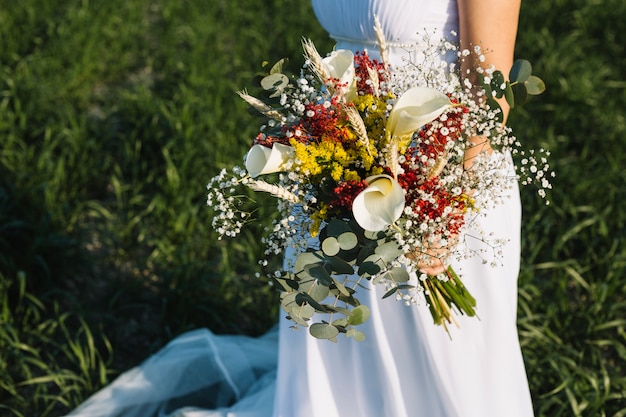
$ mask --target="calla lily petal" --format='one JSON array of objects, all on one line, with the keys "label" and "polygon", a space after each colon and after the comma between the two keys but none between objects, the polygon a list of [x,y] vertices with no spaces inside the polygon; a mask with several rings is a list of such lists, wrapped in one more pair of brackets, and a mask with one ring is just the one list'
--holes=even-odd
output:
[{"label": "calla lily petal", "polygon": [[271,149],[262,145],[254,145],[249,151],[245,160],[245,166],[251,178],[254,178],[260,175],[272,173],[281,171],[286,163],[293,157],[294,152],[292,147],[290,146],[278,143],[274,143]]},{"label": "calla lily petal", "polygon": [[335,50],[330,55],[323,59],[323,63],[331,77],[338,80],[342,84],[346,86],[342,88],[341,93],[345,95],[346,99],[349,101],[357,97],[356,84],[356,73],[354,65],[354,55],[352,51],[348,50]]},{"label": "calla lily petal", "polygon": [[404,209],[405,203],[405,195],[404,191],[397,181],[390,176],[386,175],[379,175],[370,177],[366,181],[370,184],[367,188],[357,195],[353,202],[352,209],[354,217],[357,222],[364,230],[371,231],[381,231],[399,219]]},{"label": "calla lily petal", "polygon": [[446,95],[435,89],[423,87],[415,87],[406,91],[396,102],[390,113],[386,126],[390,136],[403,137],[411,135],[417,130],[436,119],[440,115],[448,108],[452,106],[450,100]]}]

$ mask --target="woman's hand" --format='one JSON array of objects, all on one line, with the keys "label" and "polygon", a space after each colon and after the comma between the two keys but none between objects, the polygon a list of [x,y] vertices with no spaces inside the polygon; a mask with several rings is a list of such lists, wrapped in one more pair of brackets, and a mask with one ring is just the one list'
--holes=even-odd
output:
[{"label": "woman's hand", "polygon": [[465,149],[464,160],[464,169],[469,170],[472,166],[474,161],[481,153],[485,152],[491,154],[493,151],[488,138],[484,136],[474,136],[469,139],[470,146]]}]

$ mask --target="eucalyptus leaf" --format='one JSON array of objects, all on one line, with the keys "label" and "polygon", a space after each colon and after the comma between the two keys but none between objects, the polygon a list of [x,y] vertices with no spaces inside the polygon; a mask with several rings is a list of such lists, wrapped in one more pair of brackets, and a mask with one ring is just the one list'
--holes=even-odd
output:
[{"label": "eucalyptus leaf", "polygon": [[354,267],[349,263],[339,257],[335,256],[336,257],[331,257],[327,259],[327,266],[329,266],[333,274],[339,274],[343,275],[350,274],[350,275],[354,273]]},{"label": "eucalyptus leaf", "polygon": [[357,236],[354,232],[350,231],[349,232],[345,232],[340,235],[337,239],[339,245],[341,250],[348,251],[352,250],[358,245],[358,240]]},{"label": "eucalyptus leaf", "polygon": [[353,329],[351,329],[346,332],[346,336],[349,337],[353,338],[354,340],[358,342],[366,340],[365,339],[365,335],[363,332]]},{"label": "eucalyptus leaf", "polygon": [[527,100],[528,94],[526,87],[524,84],[515,84],[511,86],[514,94],[515,104],[519,106],[523,105]]},{"label": "eucalyptus leaf", "polygon": [[330,290],[328,286],[317,284],[319,283],[314,283],[306,292],[314,301],[320,302],[328,297]]},{"label": "eucalyptus leaf", "polygon": [[504,94],[506,101],[510,107],[510,108],[514,108],[515,106],[515,101],[514,92],[512,88],[511,84],[508,80],[506,83],[506,87],[504,93]]},{"label": "eucalyptus leaf", "polygon": [[387,263],[392,261],[398,258],[403,252],[397,243],[392,241],[393,242],[387,242],[381,245],[377,246],[374,253],[380,255],[384,262]]},{"label": "eucalyptus leaf", "polygon": [[393,287],[384,294],[382,298],[383,299],[387,298],[394,294],[398,291],[398,289],[397,287]]},{"label": "eucalyptus leaf", "polygon": [[514,63],[509,73],[509,80],[513,83],[523,83],[527,81],[532,73],[532,67],[530,62],[526,60],[522,59],[517,59]]},{"label": "eucalyptus leaf", "polygon": [[504,90],[501,86],[505,83],[505,79],[504,76],[501,71],[494,71],[490,84],[491,88],[496,94],[496,98],[500,98],[504,95]]},{"label": "eucalyptus leaf", "polygon": [[316,264],[307,265],[301,273],[303,275],[307,277],[311,277],[317,280],[322,284],[328,286],[330,285],[332,281],[329,273],[326,269],[322,263],[314,263]]},{"label": "eucalyptus leaf", "polygon": [[333,325],[337,327],[346,327],[349,325],[348,320],[347,318],[343,318],[339,319],[333,320]]},{"label": "eucalyptus leaf", "polygon": [[268,75],[262,78],[260,83],[262,88],[268,91],[282,91],[289,83],[289,78],[285,75],[281,73],[276,73]]},{"label": "eucalyptus leaf", "polygon": [[294,271],[296,275],[303,271],[306,266],[309,265],[325,261],[326,257],[324,255],[322,251],[308,251],[300,254],[296,259],[294,265]]},{"label": "eucalyptus leaf", "polygon": [[308,327],[308,324],[305,320],[298,316],[289,314],[289,315],[286,316],[287,319],[293,321],[297,324],[304,327]]},{"label": "eucalyptus leaf", "polygon": [[309,331],[312,336],[321,339],[333,339],[339,334],[339,330],[334,326],[330,324],[324,323],[316,323],[311,325]]},{"label": "eucalyptus leaf", "polygon": [[383,278],[391,280],[397,283],[400,282],[407,282],[410,278],[409,274],[405,268],[399,267],[394,267],[387,271],[383,274]]},{"label": "eucalyptus leaf", "polygon": [[[497,101],[490,96],[489,96],[486,101],[487,106],[491,109],[494,110],[501,110],[501,107]],[[496,116],[498,121],[501,123],[503,122],[503,118],[504,118],[502,111],[499,111]]]},{"label": "eucalyptus leaf", "polygon": [[341,249],[340,244],[337,239],[337,238],[330,236],[325,239],[322,242],[321,248],[325,255],[330,256],[334,256],[338,254]]},{"label": "eucalyptus leaf", "polygon": [[295,298],[296,304],[302,306],[309,305],[317,311],[320,312],[325,313],[328,311],[323,306],[306,293],[297,293]]},{"label": "eucalyptus leaf", "polygon": [[373,254],[374,254],[375,249],[375,245],[368,245],[361,248],[361,249],[356,259],[357,264],[362,264],[366,258],[367,258]]},{"label": "eucalyptus leaf", "polygon": [[353,309],[348,317],[348,323],[351,325],[358,325],[363,323],[369,319],[370,315],[370,311],[368,307],[364,305],[360,305]]},{"label": "eucalyptus leaf", "polygon": [[339,291],[339,292],[345,296],[349,297],[351,295],[350,293],[344,285],[340,281],[335,278],[333,278],[333,283],[334,281],[335,286]]},{"label": "eucalyptus leaf", "polygon": [[281,305],[288,314],[293,317],[297,317],[303,320],[307,320],[311,318],[315,313],[315,308],[305,302],[300,302],[296,301],[299,297],[300,293],[291,293],[281,298]]},{"label": "eucalyptus leaf", "polygon": [[376,241],[384,237],[384,232],[378,231],[364,231],[363,235],[364,235],[365,238],[371,240]]},{"label": "eucalyptus leaf", "polygon": [[535,76],[531,76],[524,84],[526,88],[529,95],[538,95],[544,92],[546,88],[545,83],[540,78]]},{"label": "eucalyptus leaf", "polygon": [[326,228],[328,235],[337,238],[342,234],[348,232],[352,232],[352,230],[349,225],[349,224],[344,221],[337,219],[333,219],[327,224]]},{"label": "eucalyptus leaf", "polygon": [[289,59],[287,58],[282,58],[272,66],[269,73],[272,74],[282,73],[284,69],[289,61]]}]

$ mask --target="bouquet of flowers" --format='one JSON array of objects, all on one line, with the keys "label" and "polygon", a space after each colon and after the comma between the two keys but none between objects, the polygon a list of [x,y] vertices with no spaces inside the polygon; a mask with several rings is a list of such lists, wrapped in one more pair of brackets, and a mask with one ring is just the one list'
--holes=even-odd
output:
[{"label": "bouquet of flowers", "polygon": [[[461,57],[480,56],[480,51],[459,52],[450,43],[413,45],[406,65],[396,69],[387,64],[385,42],[379,32],[380,59],[372,59],[366,52],[334,51],[322,58],[311,41],[303,40],[305,64],[298,77],[283,74],[284,61],[278,62],[260,82],[269,95],[264,101],[243,92],[238,94],[266,119],[245,157],[245,166],[222,171],[208,183],[208,205],[217,211],[212,224],[221,236],[235,237],[251,216],[239,207],[243,195],[237,193],[239,185],[276,196],[279,215],[265,240],[268,255],[288,253],[282,270],[267,273],[281,293],[281,306],[296,326],[308,327],[313,337],[334,340],[341,333],[360,341],[366,336],[354,327],[368,319],[369,309],[358,298],[366,282],[385,286],[386,294],[409,304],[426,304],[436,325],[456,323],[455,314],[475,315],[475,301],[451,267],[433,276],[419,270],[440,256],[487,256],[463,247],[464,235],[472,217],[500,201],[517,178],[507,167],[507,158],[499,157],[508,152],[521,152],[509,129],[500,124],[501,112],[494,98],[505,97],[512,106],[544,88],[541,80],[532,75],[528,61],[517,61],[507,82],[499,71],[483,70],[480,87],[464,85],[456,69],[441,59],[441,55],[453,51]],[[549,189],[547,160],[535,153],[524,157],[525,165],[520,169]],[[466,156],[473,137],[487,137],[496,154],[480,152],[470,162]],[[478,236],[497,258],[498,237]]]}]

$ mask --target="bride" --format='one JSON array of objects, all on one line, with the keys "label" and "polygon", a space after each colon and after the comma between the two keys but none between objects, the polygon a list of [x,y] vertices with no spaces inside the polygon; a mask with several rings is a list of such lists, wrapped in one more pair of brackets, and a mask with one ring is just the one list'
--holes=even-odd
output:
[{"label": "bride", "polygon": [[[368,335],[365,341],[342,340],[336,344],[313,338],[305,331],[291,331],[289,320],[281,319],[278,327],[259,339],[236,336],[214,336],[207,330],[199,330],[180,336],[139,367],[128,371],[73,412],[70,416],[92,416],[319,417],[526,417],[534,415],[516,328],[517,278],[519,265],[521,206],[517,188],[513,188],[507,201],[488,212],[481,221],[480,230],[494,233],[510,241],[503,247],[502,264],[495,268],[476,259],[449,262],[465,277],[465,284],[477,300],[480,319],[462,316],[460,329],[450,329],[451,337],[434,325],[427,309],[422,307],[406,307],[402,303],[381,299],[384,291],[377,287],[364,292],[363,300],[371,309],[371,318],[359,328]],[[337,48],[377,54],[374,16],[379,18],[389,46],[389,60],[392,65],[401,65],[405,51],[400,44],[418,40],[417,33],[425,30],[436,37],[448,37],[451,32],[458,32],[461,48],[479,45],[487,52],[485,66],[493,65],[507,74],[512,64],[520,0],[312,0],[317,19],[337,42]],[[494,152],[484,142],[472,150]],[[443,265],[426,267],[427,272],[437,272]],[[473,68],[463,68],[463,74],[471,78]]]}]

